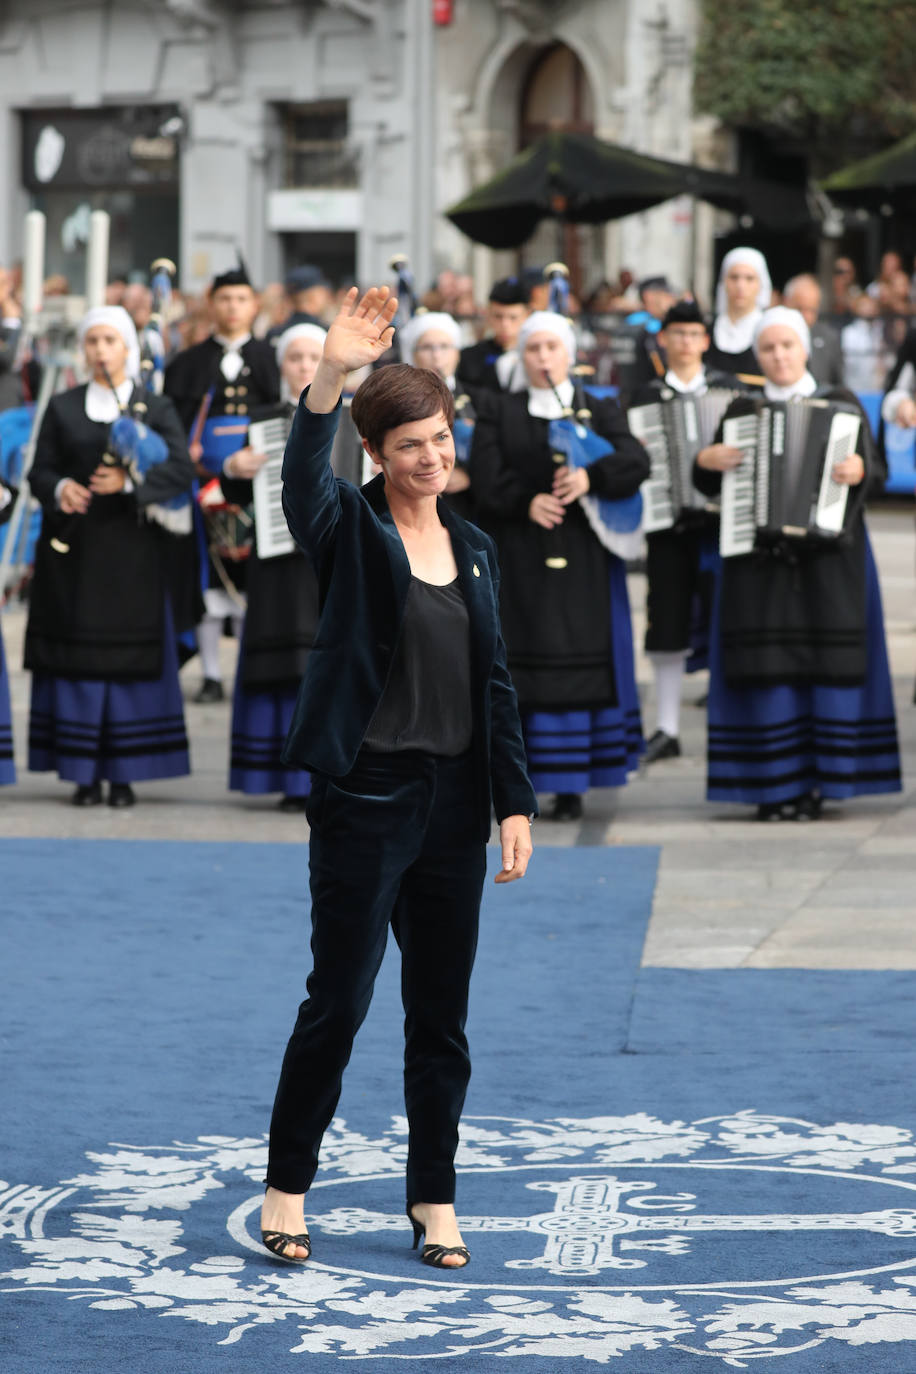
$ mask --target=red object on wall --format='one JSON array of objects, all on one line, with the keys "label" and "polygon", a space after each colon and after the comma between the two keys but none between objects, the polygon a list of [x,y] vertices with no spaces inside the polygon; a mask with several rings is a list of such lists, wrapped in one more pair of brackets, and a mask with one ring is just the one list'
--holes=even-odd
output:
[{"label": "red object on wall", "polygon": [[453,0],[432,0],[433,4],[433,21],[436,25],[443,26],[447,26],[453,21],[454,13],[454,5]]}]

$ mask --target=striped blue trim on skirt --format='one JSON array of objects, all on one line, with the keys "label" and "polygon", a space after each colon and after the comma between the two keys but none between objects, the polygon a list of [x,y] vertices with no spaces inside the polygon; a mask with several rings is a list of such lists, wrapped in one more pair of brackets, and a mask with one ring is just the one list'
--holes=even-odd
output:
[{"label": "striped blue trim on skirt", "polygon": [[309,771],[285,765],[281,755],[292,720],[298,689],[293,686],[255,692],[245,690],[241,684],[241,667],[244,651],[244,642],[240,654],[233,699],[229,789],[251,795],[280,792],[289,797],[307,797],[310,791],[311,779]]},{"label": "striped blue trim on skirt", "polygon": [[581,794],[594,787],[623,786],[636,768],[644,747],[639,701],[635,677],[632,628],[624,562],[615,556],[609,556],[611,636],[618,705],[553,712],[535,710],[524,714],[522,723],[530,778],[536,791]]},{"label": "striped blue trim on skirt", "polygon": [[710,665],[707,800],[756,804],[789,801],[812,791],[832,799],[902,790],[895,711],[885,640],[880,588],[871,546],[865,538],[867,677],[861,685],[849,686],[777,684],[757,687],[730,687],[723,677],[718,632],[719,601],[718,590],[713,614]]},{"label": "striped blue trim on skirt", "polygon": [[13,743],[9,680],[2,638],[0,634],[0,785],[12,784],[17,780],[14,763]]},{"label": "striped blue trim on skirt", "polygon": [[167,607],[164,628],[162,673],[158,679],[140,681],[72,679],[37,672],[33,675],[29,732],[29,770],[38,772],[56,771],[62,780],[86,786],[96,781],[128,783],[183,776],[191,772],[171,615]]}]

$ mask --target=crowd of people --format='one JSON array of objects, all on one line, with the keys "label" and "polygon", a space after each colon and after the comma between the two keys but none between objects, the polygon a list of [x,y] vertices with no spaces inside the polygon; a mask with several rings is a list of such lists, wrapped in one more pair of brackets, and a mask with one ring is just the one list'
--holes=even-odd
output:
[{"label": "crowd of people", "polygon": [[[697,665],[710,667],[708,797],[754,805],[761,819],[815,818],[824,800],[900,788],[899,762],[877,577],[862,516],[865,498],[882,485],[882,456],[854,392],[886,385],[884,423],[916,424],[916,336],[905,329],[915,292],[898,254],[884,254],[876,280],[859,289],[851,260],[838,257],[827,319],[817,278],[799,273],[775,290],[762,254],[736,247],[722,261],[712,318],[662,274],[601,284],[583,303],[566,293],[560,310],[541,271],[495,282],[483,313],[476,308],[470,278],[443,271],[375,366],[399,363],[436,373],[455,398],[455,461],[442,500],[491,536],[500,555],[502,632],[520,709],[528,773],[556,819],[576,819],[589,789],[624,785],[637,768],[679,755],[682,675]],[[75,805],[132,806],[136,782],[185,774],[191,768],[179,663],[196,653],[202,678],[190,706],[222,700],[221,641],[228,632],[239,642],[228,753],[228,787],[250,795],[278,794],[282,810],[306,811],[312,778],[286,747],[326,588],[300,549],[265,553],[254,534],[253,491],[270,456],[249,440],[249,425],[264,421],[284,436],[321,359],[327,331],[348,295],[307,264],[257,293],[240,262],[197,299],[174,294],[165,324],[169,354],[161,395],[139,386],[140,343],[154,304],[148,286],[114,281],[105,306],[88,312],[78,330],[87,381],[57,394],[41,419],[29,487],[44,513],[28,591],[25,667],[33,673],[27,767],[70,781]],[[831,469],[835,487],[849,487],[840,537],[759,539],[752,552],[718,557],[720,490],[746,455],[724,437],[741,414],[798,400],[821,402],[859,415],[859,440]],[[656,475],[643,427],[649,411],[670,427],[684,397],[727,395],[717,427],[692,453],[691,496],[666,527],[641,534],[637,508]],[[35,362],[19,345],[21,314],[17,274],[0,271],[0,413],[29,403]],[[654,673],[654,728],[645,740],[635,678],[626,564],[644,553],[648,578],[647,649]],[[16,779],[5,665],[0,676],[0,783]],[[16,457],[2,453],[0,521],[15,507]],[[66,280],[51,279],[45,294],[67,294]]]}]

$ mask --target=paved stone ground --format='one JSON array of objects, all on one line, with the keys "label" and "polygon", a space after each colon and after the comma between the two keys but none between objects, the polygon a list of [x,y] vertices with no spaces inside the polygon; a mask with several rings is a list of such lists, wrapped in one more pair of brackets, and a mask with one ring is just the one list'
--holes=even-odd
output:
[{"label": "paved stone ground", "polygon": [[[704,802],[705,712],[691,704],[706,690],[705,674],[687,680],[683,718],[683,758],[655,765],[625,788],[591,793],[584,822],[572,824],[537,823],[535,845],[653,844],[662,847],[659,878],[643,962],[672,967],[916,968],[916,708],[911,704],[916,658],[916,537],[912,506],[878,507],[869,520],[880,568],[904,759],[905,791],[901,794],[834,805],[816,825],[759,825],[745,808]],[[51,775],[24,772],[29,681],[20,670],[24,612],[14,606],[3,615],[3,631],[11,670],[19,784],[0,790],[0,834],[26,836],[303,842],[307,834],[303,818],[278,814],[274,799],[248,799],[226,792],[229,706],[187,706],[194,772],[190,778],[143,785],[136,809],[116,812],[104,807],[81,811],[65,804],[71,789]],[[630,581],[637,640],[644,626],[645,579],[635,574]],[[651,672],[641,655],[637,671],[646,707],[646,731],[652,730]],[[186,695],[192,695],[200,680],[196,660],[182,670]],[[223,641],[225,680],[231,681],[235,645]]]}]

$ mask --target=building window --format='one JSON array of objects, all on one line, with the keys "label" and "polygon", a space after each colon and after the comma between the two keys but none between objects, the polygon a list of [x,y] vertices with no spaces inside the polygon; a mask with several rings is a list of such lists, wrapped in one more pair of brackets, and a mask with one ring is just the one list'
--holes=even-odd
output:
[{"label": "building window", "polygon": [[285,156],[284,185],[288,188],[355,188],[359,182],[356,152],[348,142],[348,106],[344,101],[288,105],[283,108]]}]

